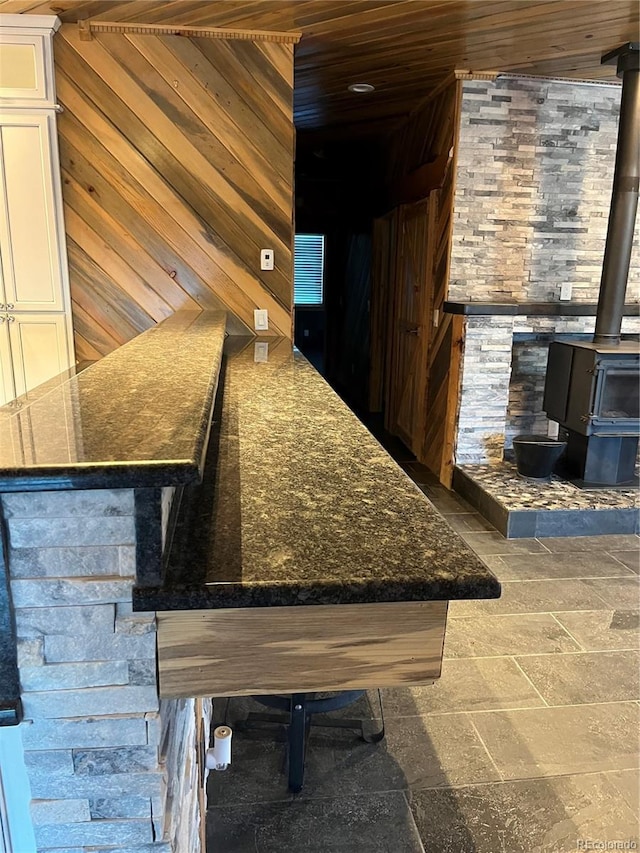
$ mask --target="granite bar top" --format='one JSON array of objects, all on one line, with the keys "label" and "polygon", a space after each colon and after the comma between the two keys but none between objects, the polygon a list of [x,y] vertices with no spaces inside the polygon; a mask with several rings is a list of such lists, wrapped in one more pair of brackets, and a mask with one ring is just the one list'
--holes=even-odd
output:
[{"label": "granite bar top", "polygon": [[226,343],[203,483],[185,489],[162,588],[134,590],[134,607],[139,610],[248,607],[460,599],[500,597],[500,584],[492,574],[309,363],[286,339],[268,343],[230,337]]},{"label": "granite bar top", "polygon": [[190,312],[179,312],[81,372],[72,371],[0,410],[0,492],[84,488],[124,488],[181,485],[201,479],[225,333],[225,313],[216,311]]},{"label": "granite bar top", "polygon": [[[597,303],[580,303],[568,301],[556,302],[535,302],[528,303],[504,302],[445,301],[442,310],[446,313],[470,316],[486,315],[527,316],[597,316]],[[637,316],[640,309],[639,303],[629,303],[624,306],[624,316]]]}]

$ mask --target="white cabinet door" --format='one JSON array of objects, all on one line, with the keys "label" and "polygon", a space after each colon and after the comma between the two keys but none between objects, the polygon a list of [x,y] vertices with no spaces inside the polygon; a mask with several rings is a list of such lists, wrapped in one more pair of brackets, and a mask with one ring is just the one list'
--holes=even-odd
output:
[{"label": "white cabinet door", "polygon": [[2,261],[5,295],[0,301],[10,306],[9,311],[63,311],[67,309],[63,295],[66,291],[66,247],[61,229],[63,221],[59,193],[59,170],[54,172],[52,161],[54,151],[57,155],[55,132],[55,116],[51,113],[8,113],[3,111],[0,115],[0,249]]},{"label": "white cabinet door", "polygon": [[66,319],[64,315],[50,314],[12,313],[2,325],[8,324],[16,394],[21,395],[64,371],[70,366],[67,341]]},{"label": "white cabinet door", "polygon": [[4,405],[14,399],[16,394],[13,378],[13,372],[12,357],[9,336],[9,323],[0,315],[0,406]]}]

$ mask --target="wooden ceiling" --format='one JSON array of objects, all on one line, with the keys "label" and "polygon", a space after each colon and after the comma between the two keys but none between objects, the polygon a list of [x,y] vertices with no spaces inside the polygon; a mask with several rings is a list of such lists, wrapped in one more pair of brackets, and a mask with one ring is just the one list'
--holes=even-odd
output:
[{"label": "wooden ceiling", "polygon": [[[304,35],[296,51],[295,117],[298,129],[331,129],[347,133],[384,131],[415,108],[444,77],[453,70],[504,71],[571,78],[616,80],[614,68],[600,66],[600,54],[639,37],[640,4],[633,0],[392,0],[177,0],[0,0],[0,13],[58,14],[64,23],[86,18],[109,21],[290,31],[301,31]],[[374,94],[356,96],[346,91],[349,83],[365,81],[376,86]]]}]

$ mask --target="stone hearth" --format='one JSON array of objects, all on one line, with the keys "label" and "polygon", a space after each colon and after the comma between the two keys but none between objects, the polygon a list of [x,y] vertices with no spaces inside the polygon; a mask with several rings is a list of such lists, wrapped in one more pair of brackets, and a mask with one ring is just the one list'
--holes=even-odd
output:
[{"label": "stone hearth", "polygon": [[550,482],[537,483],[520,477],[513,462],[504,462],[497,464],[463,465],[454,469],[453,488],[484,515],[507,538],[577,536],[582,535],[638,533],[639,529],[640,494],[637,489],[623,490],[582,490],[570,483],[554,476]]}]

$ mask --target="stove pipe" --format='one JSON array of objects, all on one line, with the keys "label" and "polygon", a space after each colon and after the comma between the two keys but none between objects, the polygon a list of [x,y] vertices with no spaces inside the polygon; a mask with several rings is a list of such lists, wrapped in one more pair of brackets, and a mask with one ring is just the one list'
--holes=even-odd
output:
[{"label": "stove pipe", "polygon": [[617,61],[617,75],[623,81],[612,197],[605,248],[594,338],[595,343],[619,344],[625,296],[630,263],[638,198],[640,171],[640,87],[639,42],[630,42],[603,56],[601,62],[606,65]]}]

